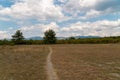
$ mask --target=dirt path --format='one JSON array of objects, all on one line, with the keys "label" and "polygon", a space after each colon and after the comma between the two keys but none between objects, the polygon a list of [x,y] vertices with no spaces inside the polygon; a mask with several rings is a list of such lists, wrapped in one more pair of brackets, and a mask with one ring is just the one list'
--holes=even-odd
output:
[{"label": "dirt path", "polygon": [[52,49],[50,46],[49,49],[50,51],[48,56],[47,59],[47,65],[46,69],[47,67],[48,80],[58,80],[57,74],[56,73],[53,67],[52,60],[51,62]]}]

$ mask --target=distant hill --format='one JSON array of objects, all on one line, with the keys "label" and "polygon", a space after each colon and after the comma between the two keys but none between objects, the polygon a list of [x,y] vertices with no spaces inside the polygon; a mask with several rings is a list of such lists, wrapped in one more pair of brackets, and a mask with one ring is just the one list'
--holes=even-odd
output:
[{"label": "distant hill", "polygon": [[[43,40],[43,37],[36,36],[36,37],[25,38],[27,39],[25,40]],[[65,39],[67,37],[58,37],[56,38],[60,40],[61,39]]]},{"label": "distant hill", "polygon": [[58,40],[65,39],[68,37],[57,37]]},{"label": "distant hill", "polygon": [[[88,38],[101,38],[98,36],[72,36],[76,38],[76,39],[81,38],[81,39]],[[25,39],[28,40],[43,40],[43,37],[37,36],[33,37],[32,37]],[[57,39],[61,40],[62,39],[66,39],[70,37],[57,37]]]},{"label": "distant hill", "polygon": [[75,38],[83,38],[81,39],[86,38],[102,38],[99,36],[75,36]]},{"label": "distant hill", "polygon": [[43,37],[35,36],[37,37],[32,37],[26,39],[28,40],[43,40]]}]

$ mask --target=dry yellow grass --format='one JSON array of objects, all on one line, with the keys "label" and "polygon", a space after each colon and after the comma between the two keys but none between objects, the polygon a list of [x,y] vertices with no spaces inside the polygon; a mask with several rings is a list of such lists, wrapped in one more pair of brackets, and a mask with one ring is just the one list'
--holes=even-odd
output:
[{"label": "dry yellow grass", "polygon": [[45,69],[46,62],[46,58],[49,52],[48,49],[48,47],[42,46],[37,46],[34,45],[30,46],[0,46],[0,80],[46,80],[47,78],[46,72]]},{"label": "dry yellow grass", "polygon": [[87,44],[83,44],[85,45],[79,44],[81,45],[56,45],[52,46],[53,50],[52,59],[52,61],[60,79],[61,80],[120,80],[120,45],[118,44],[93,44],[95,45]]},{"label": "dry yellow grass", "polygon": [[95,45],[87,44],[77,44],[75,45],[52,45],[43,46],[45,45],[40,46],[34,45],[29,46],[25,45],[19,46],[0,46],[0,80],[47,80],[47,75],[45,67],[46,67],[46,59],[49,52],[48,46],[51,46],[53,51],[52,55],[52,60],[54,68],[57,73],[60,80],[120,80],[120,45],[118,44],[93,44]]}]

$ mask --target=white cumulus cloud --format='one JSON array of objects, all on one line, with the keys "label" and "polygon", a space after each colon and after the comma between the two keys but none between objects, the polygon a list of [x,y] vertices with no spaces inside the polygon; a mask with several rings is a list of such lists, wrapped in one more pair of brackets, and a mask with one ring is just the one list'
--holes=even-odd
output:
[{"label": "white cumulus cloud", "polygon": [[104,21],[88,22],[82,22],[72,23],[68,26],[65,26],[61,27],[54,22],[53,22],[49,24],[38,24],[30,26],[25,26],[20,28],[27,37],[30,36],[28,37],[35,36],[43,36],[45,31],[49,29],[51,29],[55,30],[55,31],[57,35],[57,36],[61,36],[65,37],[66,35],[66,37],[73,36],[83,36],[81,35],[85,36],[89,35],[94,36],[103,36],[101,37],[108,36],[119,36],[120,34],[120,20],[112,21],[104,20]]},{"label": "white cumulus cloud", "polygon": [[[71,25],[67,27],[63,27],[62,30],[64,33],[65,31],[64,35],[65,33],[66,35],[66,31],[69,35],[67,36],[74,36],[79,35],[77,36],[82,35],[80,36],[84,35],[99,36],[103,36],[101,37],[108,36],[119,36],[120,34],[120,20],[113,21],[103,20],[103,21],[89,22],[79,22],[72,24]],[[72,34],[73,34],[75,35],[70,35]]]},{"label": "white cumulus cloud", "polygon": [[70,0],[64,5],[62,5],[63,8],[65,12],[71,14],[71,15],[79,17],[79,14],[85,13],[83,14],[86,14],[83,16],[88,17],[85,15],[90,15],[93,17],[95,16],[93,15],[98,15],[96,16],[104,14],[110,14],[120,12],[120,4],[119,6],[120,1],[118,0]]},{"label": "white cumulus cloud", "polygon": [[0,31],[0,39],[8,38],[8,35],[6,31]]},{"label": "white cumulus cloud", "polygon": [[19,29],[22,30],[26,37],[39,36],[43,36],[45,31],[51,29],[55,30],[57,33],[59,29],[59,26],[54,22],[49,23],[51,24],[39,24],[28,26],[24,26]]},{"label": "white cumulus cloud", "polygon": [[64,13],[63,15],[61,7],[57,6],[54,5],[54,1],[52,0],[21,0],[20,2],[16,2],[15,4],[10,7],[4,8],[1,9],[0,12],[1,15],[6,15],[11,17],[20,19],[29,18],[36,18],[41,20],[45,20],[49,19],[52,20],[56,20],[64,18]]}]

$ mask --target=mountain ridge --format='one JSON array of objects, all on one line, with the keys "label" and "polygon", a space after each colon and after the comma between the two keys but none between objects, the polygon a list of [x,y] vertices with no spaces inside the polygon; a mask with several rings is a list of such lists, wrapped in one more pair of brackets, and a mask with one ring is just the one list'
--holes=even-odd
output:
[{"label": "mountain ridge", "polygon": [[[82,39],[87,38],[100,38],[100,36],[71,36],[74,37],[77,39],[80,38]],[[25,38],[28,40],[43,40],[43,37],[37,36],[33,36],[35,37]],[[70,37],[68,37],[57,37],[57,39],[66,39]]]}]

